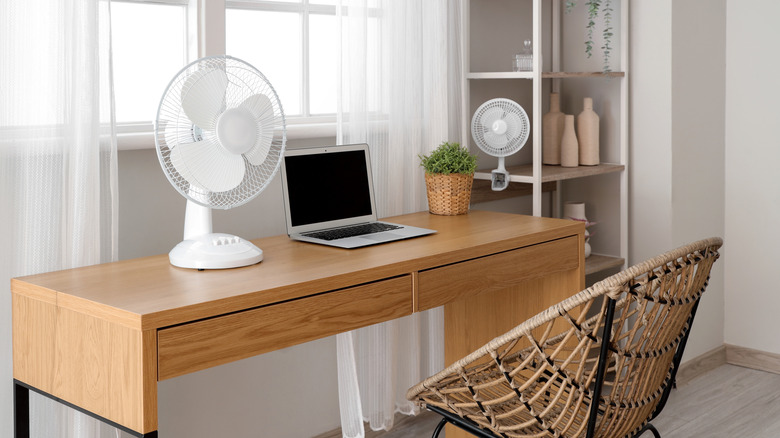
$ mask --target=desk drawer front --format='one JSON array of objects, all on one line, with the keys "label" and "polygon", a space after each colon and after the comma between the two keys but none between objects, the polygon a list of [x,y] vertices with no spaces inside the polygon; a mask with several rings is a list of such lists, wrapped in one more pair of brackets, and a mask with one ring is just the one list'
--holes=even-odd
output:
[{"label": "desk drawer front", "polygon": [[418,310],[421,311],[440,306],[459,299],[485,292],[505,289],[532,278],[541,277],[552,273],[571,270],[579,267],[580,254],[577,235],[522,248],[421,272],[418,281]]},{"label": "desk drawer front", "polygon": [[[158,331],[159,380],[166,379],[346,331],[411,314],[412,310],[412,285],[411,276],[405,276],[299,299],[164,329]],[[370,312],[365,309],[377,309]]]}]

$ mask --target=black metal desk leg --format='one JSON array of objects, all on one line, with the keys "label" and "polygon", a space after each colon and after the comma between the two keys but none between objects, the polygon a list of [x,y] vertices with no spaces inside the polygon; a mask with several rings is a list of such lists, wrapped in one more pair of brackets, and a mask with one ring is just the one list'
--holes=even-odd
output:
[{"label": "black metal desk leg", "polygon": [[14,381],[14,438],[30,438],[30,416],[29,393],[29,389]]}]

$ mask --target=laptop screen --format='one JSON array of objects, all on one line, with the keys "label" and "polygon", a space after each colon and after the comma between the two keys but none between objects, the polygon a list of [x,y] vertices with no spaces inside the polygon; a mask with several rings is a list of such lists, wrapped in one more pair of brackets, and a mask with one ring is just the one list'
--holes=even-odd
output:
[{"label": "laptop screen", "polygon": [[373,213],[366,154],[365,150],[350,150],[340,151],[334,146],[334,152],[285,156],[285,174],[290,220],[292,227],[371,215]]}]

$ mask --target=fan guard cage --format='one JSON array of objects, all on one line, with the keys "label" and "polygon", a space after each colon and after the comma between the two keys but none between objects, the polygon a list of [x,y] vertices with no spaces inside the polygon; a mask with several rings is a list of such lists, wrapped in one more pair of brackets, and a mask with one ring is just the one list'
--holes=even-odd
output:
[{"label": "fan guard cage", "polygon": [[[176,190],[189,200],[208,208],[227,209],[242,205],[251,200],[263,191],[280,167],[286,143],[285,119],[278,95],[266,77],[254,67],[239,59],[228,56],[211,56],[194,61],[178,72],[168,85],[159,105],[155,127],[155,139],[159,159],[167,177]],[[198,181],[189,181],[176,170],[171,159],[171,152],[174,148],[201,140],[209,142],[213,148],[221,148],[216,131],[203,129],[188,118],[182,106],[182,96],[199,83],[191,81],[193,76],[200,74],[206,83],[200,86],[208,86],[208,75],[203,73],[219,68],[227,75],[227,85],[221,105],[222,110],[238,107],[245,99],[256,94],[264,94],[269,100],[273,109],[260,120],[263,127],[261,136],[272,136],[267,156],[263,162],[255,166],[244,157],[245,174],[242,182],[232,189],[221,192],[214,192],[198,185]]]},{"label": "fan guard cage", "polygon": [[[471,125],[472,135],[479,148],[488,154],[495,157],[506,157],[520,150],[525,144],[529,136],[530,128],[529,118],[522,106],[507,98],[496,98],[485,102],[475,111]],[[499,136],[491,131],[491,124],[497,120],[504,120],[506,124],[506,133]],[[496,140],[500,143],[505,139],[506,145],[499,147],[495,146]]]}]

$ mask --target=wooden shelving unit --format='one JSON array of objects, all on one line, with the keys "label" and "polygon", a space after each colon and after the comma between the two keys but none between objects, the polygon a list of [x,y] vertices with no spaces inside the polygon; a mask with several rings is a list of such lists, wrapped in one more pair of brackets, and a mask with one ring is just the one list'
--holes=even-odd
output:
[{"label": "wooden shelving unit", "polygon": [[593,254],[586,259],[586,265],[585,274],[588,275],[614,268],[621,268],[625,263],[625,259],[620,257],[615,257],[597,254]]},{"label": "wooden shelving unit", "polygon": [[[512,80],[516,80],[522,96],[532,95],[532,105],[524,104],[532,120],[532,139],[526,147],[531,149],[530,163],[506,166],[510,176],[510,186],[503,192],[493,192],[490,187],[491,169],[481,169],[476,172],[471,201],[477,203],[526,196],[531,196],[532,215],[542,216],[542,196],[551,196],[552,216],[559,214],[563,191],[572,196],[585,195],[587,202],[596,202],[598,212],[612,228],[597,231],[600,238],[608,237],[607,255],[595,253],[586,259],[586,274],[590,275],[626,265],[628,250],[628,94],[629,0],[620,0],[620,61],[614,72],[586,71],[593,66],[586,63],[567,63],[580,71],[565,71],[562,46],[563,0],[534,0],[518,3],[501,0],[464,0],[463,81],[464,96],[463,137],[470,139],[471,103],[472,98],[484,101],[485,97],[507,97],[501,90],[511,94],[514,87]],[[617,96],[610,94],[610,105],[621,110],[604,118],[616,131],[603,138],[601,148],[612,161],[593,166],[567,167],[542,165],[541,118],[548,91],[567,93],[573,90],[585,90],[598,96],[615,86],[620,87]],[[500,70],[511,52],[499,48],[502,41],[520,41],[531,38],[534,55],[532,71],[517,72]],[[495,31],[492,27],[498,22],[518,24],[510,34]],[[613,173],[618,177],[590,181],[586,178]],[[589,80],[610,79],[603,82],[584,82]],[[477,25],[472,31],[472,14]],[[544,63],[542,57],[551,55]],[[603,187],[610,195],[602,194]],[[577,183],[563,182],[577,179]]]}]

